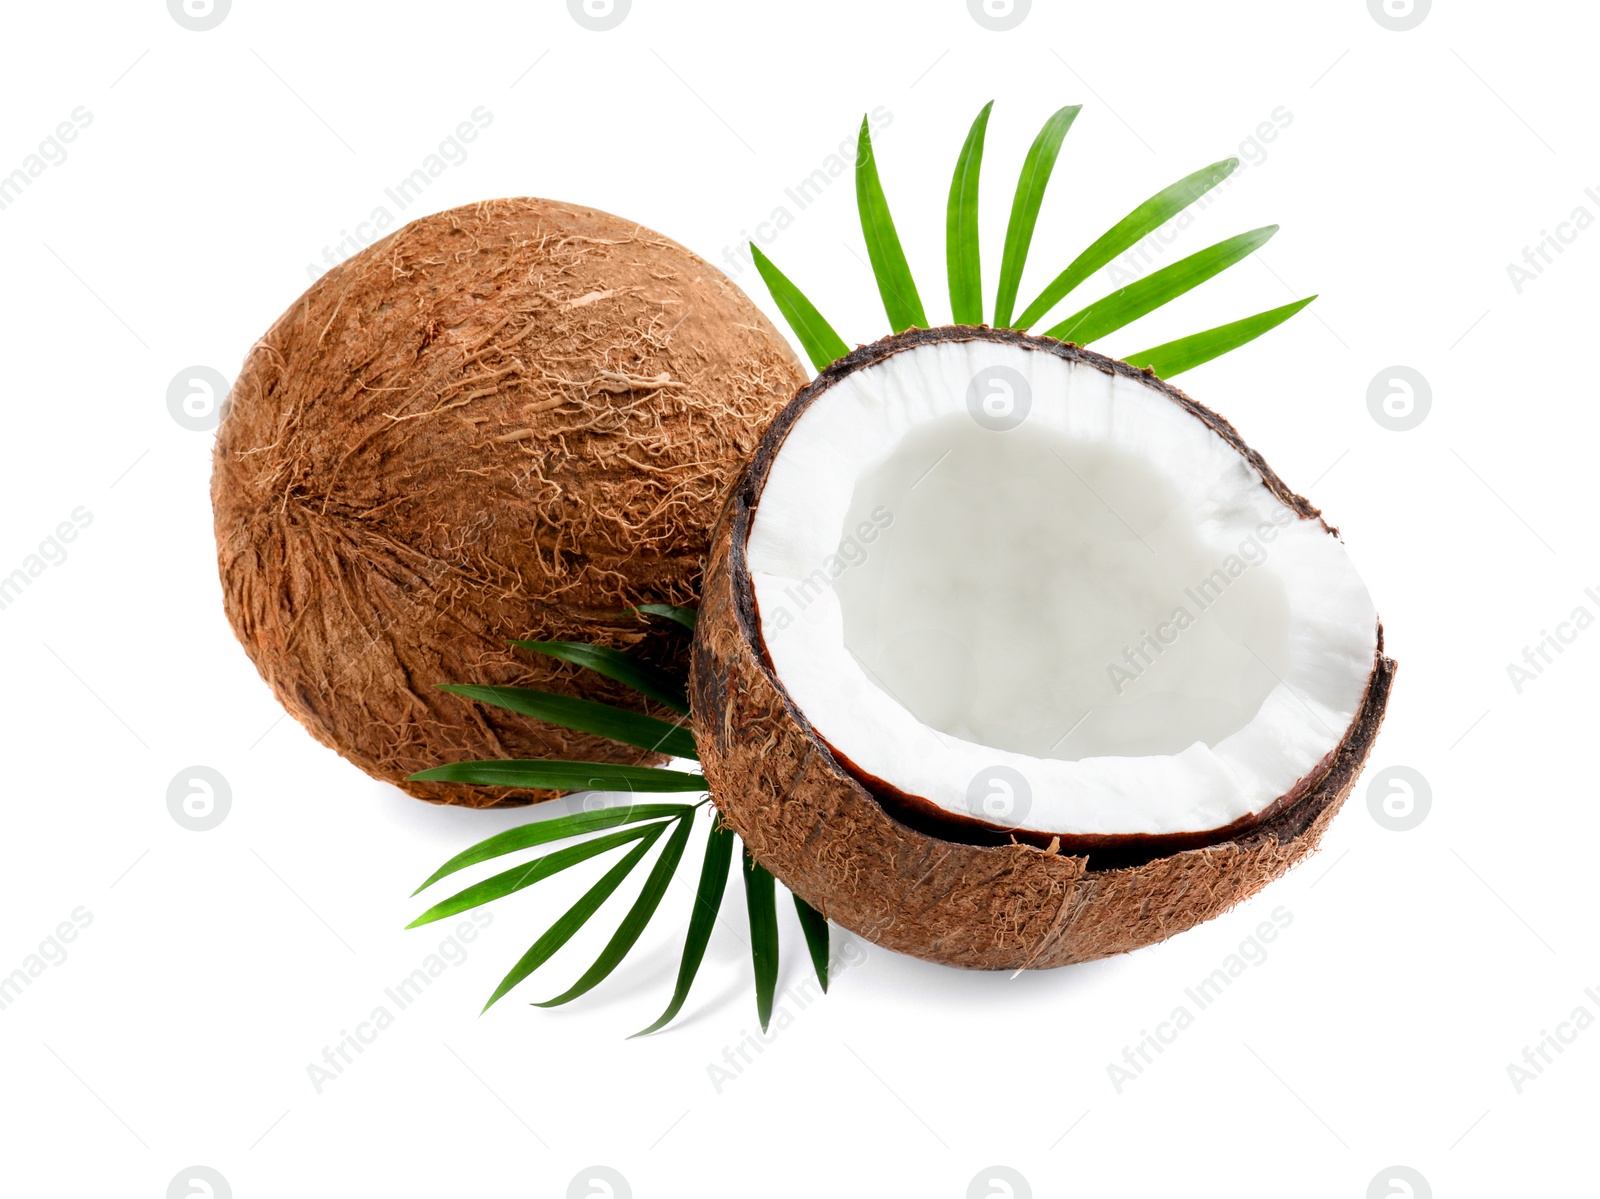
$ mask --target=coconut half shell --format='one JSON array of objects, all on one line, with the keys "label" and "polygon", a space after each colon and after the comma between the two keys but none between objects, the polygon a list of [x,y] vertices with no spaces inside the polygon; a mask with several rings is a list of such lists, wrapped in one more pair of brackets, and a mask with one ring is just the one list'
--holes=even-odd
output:
[{"label": "coconut half shell", "polygon": [[282,705],[319,740],[373,775],[426,800],[480,806],[531,802],[554,793],[405,781],[412,772],[456,761],[520,756],[652,764],[659,756],[489,708],[436,689],[447,682],[526,686],[636,707],[636,695],[585,671],[511,648],[508,638],[591,641],[674,660],[682,654],[681,632],[653,632],[622,609],[645,602],[693,603],[716,508],[771,417],[808,377],[784,339],[733,282],[682,246],[634,223],[593,209],[544,200],[513,198],[422,217],[338,265],[314,283],[249,352],[217,434],[212,489],[219,566],[228,620]]},{"label": "coconut half shell", "polygon": [[1011,341],[1107,372],[1140,379],[1198,417],[1238,450],[1276,496],[1303,519],[1319,520],[1318,510],[1290,491],[1224,420],[1145,372],[1069,344],[985,327],[909,331],[863,347],[831,366],[780,413],[726,504],[713,535],[693,653],[691,692],[696,737],[715,804],[755,857],[802,899],[845,928],[887,948],[944,964],[985,970],[1056,966],[1100,958],[1152,944],[1220,914],[1254,894],[1315,849],[1366,760],[1385,710],[1396,664],[1382,653],[1382,633],[1355,719],[1316,772],[1249,829],[1228,840],[1143,859],[1066,854],[1049,845],[975,843],[956,825],[941,835],[903,823],[838,757],[789,696],[763,648],[746,551],[752,520],[775,456],[801,413],[841,378],[912,346],[947,340]]}]

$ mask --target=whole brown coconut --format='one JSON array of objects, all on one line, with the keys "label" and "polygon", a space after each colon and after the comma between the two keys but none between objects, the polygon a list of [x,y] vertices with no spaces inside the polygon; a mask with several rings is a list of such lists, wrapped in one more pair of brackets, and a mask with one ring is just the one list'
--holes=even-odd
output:
[{"label": "whole brown coconut", "polygon": [[1145,372],[1068,344],[984,328],[912,330],[861,348],[828,368],[777,417],[747,471],[730,494],[715,531],[700,606],[690,679],[695,733],[716,806],[755,857],[797,895],[839,925],[890,949],[952,966],[986,969],[1044,968],[1091,960],[1148,946],[1221,914],[1251,896],[1312,852],[1358,777],[1384,713],[1396,664],[1378,651],[1356,718],[1305,790],[1246,832],[1220,843],[1154,857],[1090,858],[1024,843],[981,844],[912,827],[890,812],[893,797],[874,795],[835,753],[790,698],[762,645],[746,552],[752,521],[776,453],[804,410],[842,377],[912,346],[942,340],[1009,341],[1147,382],[1206,422],[1250,461],[1268,487],[1303,519],[1318,519],[1318,510],[1286,487],[1223,419]]},{"label": "whole brown coconut", "polygon": [[435,688],[446,681],[528,686],[635,706],[637,697],[589,673],[510,648],[508,638],[594,641],[651,655],[656,634],[621,610],[640,603],[693,601],[718,501],[770,418],[807,378],[787,344],[737,286],[697,256],[649,229],[593,209],[532,198],[476,204],[416,220],[326,273],[276,323],[247,356],[217,436],[212,487],[219,567],[229,621],[283,706],[317,738],[368,772],[426,800],[480,806],[536,801],[554,793],[405,782],[407,774],[451,761],[535,756],[649,764],[659,756],[489,709]]}]

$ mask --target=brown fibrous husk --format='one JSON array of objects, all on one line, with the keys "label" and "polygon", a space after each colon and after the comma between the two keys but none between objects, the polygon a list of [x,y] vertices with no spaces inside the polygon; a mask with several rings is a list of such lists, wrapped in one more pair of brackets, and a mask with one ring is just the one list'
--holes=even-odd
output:
[{"label": "brown fibrous husk", "polygon": [[1228,911],[1314,851],[1366,761],[1385,709],[1396,665],[1378,649],[1358,714],[1319,774],[1302,780],[1291,802],[1274,805],[1268,818],[1228,840],[1123,864],[1024,843],[980,844],[916,829],[898,819],[841,761],[787,695],[762,646],[744,550],[771,463],[800,414],[840,378],[904,350],[941,339],[1006,341],[1141,380],[1206,423],[1242,454],[1270,490],[1301,519],[1321,520],[1318,510],[1287,487],[1225,420],[1148,373],[1066,343],[986,328],[912,330],[859,349],[827,369],[778,416],[747,471],[731,492],[713,537],[695,640],[691,677],[695,732],[715,804],[755,857],[802,899],[841,926],[890,949],[948,965],[988,969],[1042,968],[1092,960],[1153,944]]},{"label": "brown fibrous husk", "polygon": [[652,764],[659,756],[489,708],[436,689],[446,681],[528,686],[638,707],[639,697],[593,674],[510,647],[508,638],[591,641],[663,658],[683,652],[670,632],[621,613],[640,602],[692,603],[718,503],[771,417],[807,378],[786,342],[732,281],[683,247],[641,226],[593,209],[534,198],[490,201],[418,219],[338,265],[311,286],[248,353],[217,435],[212,488],[219,565],[228,619],[282,705],[320,740],[369,773],[426,800],[479,806],[531,802],[554,793],[404,781],[408,774],[446,762],[519,756]]}]

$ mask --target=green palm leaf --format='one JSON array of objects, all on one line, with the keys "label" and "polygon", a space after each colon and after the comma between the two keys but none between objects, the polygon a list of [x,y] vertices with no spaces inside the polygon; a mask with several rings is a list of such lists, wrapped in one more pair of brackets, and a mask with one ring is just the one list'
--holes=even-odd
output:
[{"label": "green palm leaf", "polygon": [[1309,297],[1127,356],[1124,360],[1131,365],[1150,368],[1161,378],[1169,378],[1228,352],[1252,340],[1287,320],[1316,299],[1314,295]]},{"label": "green palm leaf", "polygon": [[678,975],[669,1005],[656,1021],[633,1036],[643,1036],[655,1032],[670,1022],[680,1011],[700,966],[716,920],[729,876],[735,836],[718,818],[714,822],[708,839]]},{"label": "green palm leaf", "polygon": [[697,614],[696,608],[685,606],[653,603],[639,605],[630,611],[638,613],[657,616],[669,619],[688,631],[694,632]]},{"label": "green palm leaf", "polygon": [[416,895],[444,877],[478,863],[535,846],[626,824],[682,815],[692,810],[693,805],[681,803],[658,803],[635,805],[620,805],[594,811],[584,811],[556,818],[536,821],[504,831],[477,843],[448,860],[411,894]]},{"label": "green palm leaf", "polygon": [[653,825],[643,824],[549,853],[517,867],[504,871],[465,889],[433,906],[410,923],[407,928],[417,927],[505,897],[583,861],[646,835]]},{"label": "green palm leaf", "polygon": [[624,877],[634,869],[666,828],[666,823],[651,826],[639,844],[617,863],[541,936],[536,941],[504,978],[484,1006],[485,1011],[558,951],[594,913],[617,888]]},{"label": "green palm leaf", "polygon": [[806,940],[810,957],[819,982],[824,993],[828,990],[829,956],[829,927],[826,918],[795,894],[793,898]]},{"label": "green palm leaf", "polygon": [[951,182],[947,206],[946,237],[947,265],[953,319],[956,324],[981,325],[983,320],[983,307],[979,234],[979,180],[987,122],[994,104],[992,100],[984,106],[973,123],[960,153]]},{"label": "green palm leaf", "polygon": [[532,1004],[538,1007],[552,1007],[567,1003],[590,990],[609,975],[630,951],[655,913],[681,859],[690,832],[690,821],[686,818],[678,821],[677,827],[648,876],[639,895],[614,934],[592,966],[566,991],[552,999]]},{"label": "green palm leaf", "polygon": [[775,899],[775,879],[766,869],[754,861],[747,847],[744,852],[745,869],[744,876],[759,1020],[763,1031],[767,1029],[772,1014],[779,963],[779,946]]},{"label": "green palm leaf", "polygon": [[927,328],[929,323],[925,314],[889,210],[878,173],[871,145],[868,121],[864,114],[859,132],[856,168],[856,190],[859,214],[871,265],[892,330],[897,333],[913,326]]},{"label": "green palm leaf", "polygon": [[1001,270],[995,305],[994,326],[1012,327],[1012,314],[1031,239],[1048,182],[1064,139],[1082,106],[1073,105],[1059,109],[1045,122],[1026,155],[1014,196],[1002,257]]},{"label": "green palm leaf", "polygon": [[1017,328],[1028,328],[1035,324],[1057,303],[1093,274],[1160,227],[1230,175],[1240,162],[1237,158],[1228,158],[1201,168],[1152,196],[1136,207],[1080,254],[1027,308],[1017,322]]},{"label": "green palm leaf", "polygon": [[1046,336],[1086,345],[1118,329],[1188,291],[1244,258],[1272,237],[1279,227],[1274,225],[1251,231],[1215,244],[1151,274],[1096,301],[1047,331]]},{"label": "green palm leaf", "polygon": [[778,269],[752,241],[750,247],[756,266],[780,311],[802,345],[815,370],[820,372],[833,362],[849,354],[849,348],[803,293]]},{"label": "green palm leaf", "polygon": [[698,754],[692,734],[687,728],[606,704],[522,687],[444,684],[443,690],[567,728],[600,736],[617,742],[682,758],[697,758]]},{"label": "green palm leaf", "polygon": [[638,661],[626,653],[606,647],[577,642],[513,640],[510,644],[586,668],[631,688],[683,714],[688,713],[688,704],[682,681],[663,671]]},{"label": "green palm leaf", "polygon": [[590,790],[624,792],[690,792],[707,790],[702,775],[663,769],[587,762],[506,759],[454,763],[418,772],[408,777],[412,780],[456,782],[484,786],[573,791]]}]

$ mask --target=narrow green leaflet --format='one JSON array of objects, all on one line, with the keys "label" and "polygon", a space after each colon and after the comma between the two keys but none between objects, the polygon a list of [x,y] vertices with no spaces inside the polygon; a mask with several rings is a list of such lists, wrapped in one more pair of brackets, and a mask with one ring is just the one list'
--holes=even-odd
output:
[{"label": "narrow green leaflet", "polygon": [[626,653],[611,648],[575,642],[514,640],[510,644],[586,668],[631,688],[681,713],[688,714],[688,703],[682,682],[663,671],[638,661]]},{"label": "narrow green leaflet", "polygon": [[828,989],[829,957],[829,925],[824,916],[796,895],[793,897],[807,944],[810,957],[819,982],[824,993]]},{"label": "narrow green leaflet", "polygon": [[530,760],[485,760],[449,764],[409,775],[411,780],[456,782],[485,786],[564,790],[590,790],[628,792],[689,792],[706,790],[706,783],[702,775],[664,769],[585,762]]},{"label": "narrow green leaflet", "polygon": [[849,348],[800,290],[751,242],[750,247],[756,266],[780,311],[802,345],[815,370],[820,372],[833,362],[849,354]]},{"label": "narrow green leaflet", "polygon": [[859,215],[871,265],[892,330],[897,333],[914,326],[926,329],[929,325],[890,213],[878,173],[870,139],[868,120],[864,114],[859,132],[856,165],[856,190]]},{"label": "narrow green leaflet", "polygon": [[708,839],[678,975],[670,1002],[663,1014],[652,1024],[633,1036],[643,1036],[659,1030],[676,1017],[686,999],[704,956],[720,907],[730,872],[734,839],[733,831],[715,819]]},{"label": "narrow green leaflet", "polygon": [[779,963],[779,945],[775,898],[775,879],[767,870],[754,861],[746,847],[744,854],[744,876],[759,1020],[763,1031],[767,1029],[772,1013]]},{"label": "narrow green leaflet", "polygon": [[1228,158],[1201,168],[1152,196],[1136,207],[1073,260],[1028,307],[1016,323],[1016,327],[1026,329],[1036,323],[1056,304],[1097,271],[1156,230],[1230,175],[1240,162],[1237,158]]},{"label": "narrow green leaflet", "polygon": [[1046,332],[1047,336],[1086,345],[1167,303],[1236,263],[1270,239],[1279,227],[1274,225],[1254,230],[1217,243],[1113,292],[1069,317]]},{"label": "narrow green leaflet", "polygon": [[590,858],[646,836],[652,825],[643,824],[556,851],[495,875],[463,890],[430,908],[409,924],[408,928],[418,927],[504,897]]},{"label": "narrow green leaflet", "polygon": [[411,894],[416,895],[442,878],[475,864],[521,850],[626,824],[639,823],[664,817],[682,815],[692,810],[693,805],[682,803],[625,804],[593,811],[585,811],[552,819],[538,820],[504,831],[477,843],[448,860]]},{"label": "narrow green leaflet", "polygon": [[504,978],[484,1006],[485,1011],[558,951],[615,891],[624,877],[636,867],[668,825],[664,823],[651,826],[639,844],[617,863],[535,942]]},{"label": "narrow green leaflet", "polygon": [[642,604],[630,611],[662,617],[671,620],[691,632],[695,629],[697,610],[692,607],[666,604]]},{"label": "narrow green leaflet", "polygon": [[984,106],[973,123],[958,158],[951,183],[947,205],[946,238],[947,265],[953,321],[958,324],[981,325],[983,320],[983,307],[979,234],[979,180],[987,122],[994,104],[992,100]]},{"label": "narrow green leaflet", "polygon": [[445,684],[443,690],[567,728],[594,734],[624,744],[665,753],[675,757],[698,758],[692,734],[687,728],[606,704],[522,687]]},{"label": "narrow green leaflet", "polygon": [[1124,360],[1137,367],[1149,367],[1161,378],[1167,379],[1228,352],[1252,340],[1287,320],[1316,299],[1315,295],[1207,330],[1128,356]]},{"label": "narrow green leaflet", "polygon": [[994,326],[998,328],[1012,327],[1012,314],[1032,236],[1047,185],[1065,137],[1082,106],[1074,105],[1061,108],[1048,119],[1033,142],[1024,161],[1015,192],[1005,240],[995,306]]},{"label": "narrow green leaflet", "polygon": [[597,959],[572,987],[554,998],[532,1004],[538,1007],[550,1007],[562,1005],[586,993],[608,976],[630,951],[655,913],[682,857],[691,827],[690,819],[681,819],[646,880],[638,897]]}]

